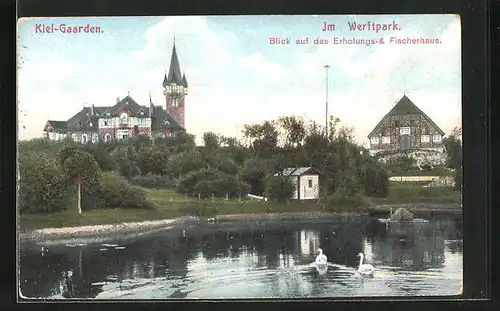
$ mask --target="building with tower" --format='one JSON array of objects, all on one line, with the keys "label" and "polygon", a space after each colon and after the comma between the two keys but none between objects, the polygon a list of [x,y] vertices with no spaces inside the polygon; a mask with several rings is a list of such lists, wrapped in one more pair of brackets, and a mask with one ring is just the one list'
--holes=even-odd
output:
[{"label": "building with tower", "polygon": [[165,106],[154,105],[149,94],[149,105],[141,105],[128,94],[124,99],[118,98],[113,105],[83,107],[83,109],[66,121],[48,120],[43,128],[43,137],[53,140],[60,140],[70,137],[75,141],[83,143],[94,143],[101,141],[120,140],[139,135],[145,135],[151,137],[166,137],[186,132],[185,125],[185,99],[187,94],[188,84],[185,74],[181,74],[178,57],[174,40],[169,71],[165,74],[162,85],[165,98]]}]

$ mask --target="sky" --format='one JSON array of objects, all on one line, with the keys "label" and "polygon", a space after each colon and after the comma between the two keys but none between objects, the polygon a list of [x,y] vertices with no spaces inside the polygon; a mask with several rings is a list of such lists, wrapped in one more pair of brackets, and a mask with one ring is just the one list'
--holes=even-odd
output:
[{"label": "sky", "polygon": [[[209,131],[240,138],[243,125],[276,119],[281,116],[298,116],[324,124],[326,97],[328,93],[329,114],[339,117],[342,125],[353,128],[356,141],[366,146],[368,134],[401,97],[405,94],[447,133],[461,124],[461,23],[458,15],[299,15],[237,16],[114,17],[106,18],[32,18],[18,20],[18,97],[19,139],[41,137],[46,120],[67,120],[85,106],[109,106],[128,94],[142,105],[149,105],[149,91],[155,105],[166,105],[162,87],[163,77],[169,66],[174,38],[181,68],[185,72],[189,87],[186,103],[186,130],[200,140],[203,133]],[[37,33],[36,24],[56,25],[100,26],[100,33]],[[397,24],[401,29],[393,31],[350,31],[349,23],[369,23]],[[390,37],[440,39],[440,44],[390,44]],[[349,39],[384,39],[384,44],[333,44],[333,37]],[[289,38],[291,44],[270,44],[270,37]],[[336,26],[334,31],[322,31],[325,22]],[[329,44],[314,44],[316,38],[329,40]],[[308,44],[296,44],[296,39],[307,39]],[[327,83],[325,65],[329,65]]]}]

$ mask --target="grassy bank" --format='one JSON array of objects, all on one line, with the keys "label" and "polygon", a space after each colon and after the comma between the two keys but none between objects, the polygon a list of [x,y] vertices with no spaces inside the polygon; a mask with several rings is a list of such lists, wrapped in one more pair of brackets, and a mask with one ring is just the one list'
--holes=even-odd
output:
[{"label": "grassy bank", "polygon": [[[82,215],[78,215],[75,211],[67,211],[49,214],[23,214],[20,218],[20,231],[24,232],[44,228],[55,228],[90,225],[113,224],[128,222],[136,222],[152,220],[169,219],[189,215],[208,217],[219,215],[250,214],[308,212],[331,212],[360,211],[360,209],[344,206],[333,207],[323,202],[300,204],[295,203],[281,204],[274,202],[266,202],[244,199],[241,203],[238,198],[232,198],[228,200],[224,198],[206,199],[191,198],[168,189],[148,190],[149,198],[159,206],[156,210],[133,209],[113,209],[84,211]],[[440,188],[424,188],[423,184],[401,183],[391,183],[388,198],[369,198],[373,205],[408,204],[416,204],[421,203],[430,204],[456,204],[461,202],[461,194],[450,189]]]}]

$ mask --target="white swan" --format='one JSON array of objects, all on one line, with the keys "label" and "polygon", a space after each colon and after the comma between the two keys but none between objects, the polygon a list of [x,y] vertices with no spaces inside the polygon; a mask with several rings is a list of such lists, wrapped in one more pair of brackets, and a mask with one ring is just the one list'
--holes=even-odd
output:
[{"label": "white swan", "polygon": [[360,259],[358,270],[358,274],[359,273],[362,275],[373,275],[374,271],[375,273],[375,269],[372,265],[368,264],[363,264],[364,255],[363,253],[359,253],[358,256]]},{"label": "white swan", "polygon": [[327,256],[323,254],[323,251],[320,247],[318,250],[319,254],[317,256],[315,261],[316,265],[327,265]]}]

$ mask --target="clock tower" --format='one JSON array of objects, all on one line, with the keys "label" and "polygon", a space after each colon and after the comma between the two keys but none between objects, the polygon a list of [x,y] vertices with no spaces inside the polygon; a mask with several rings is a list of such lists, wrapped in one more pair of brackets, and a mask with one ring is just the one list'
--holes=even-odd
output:
[{"label": "clock tower", "polygon": [[168,73],[165,73],[163,84],[164,93],[166,100],[166,111],[171,116],[185,129],[185,98],[187,94],[188,85],[185,74],[181,74],[181,72],[174,39],[173,49],[171,57],[170,67]]}]

